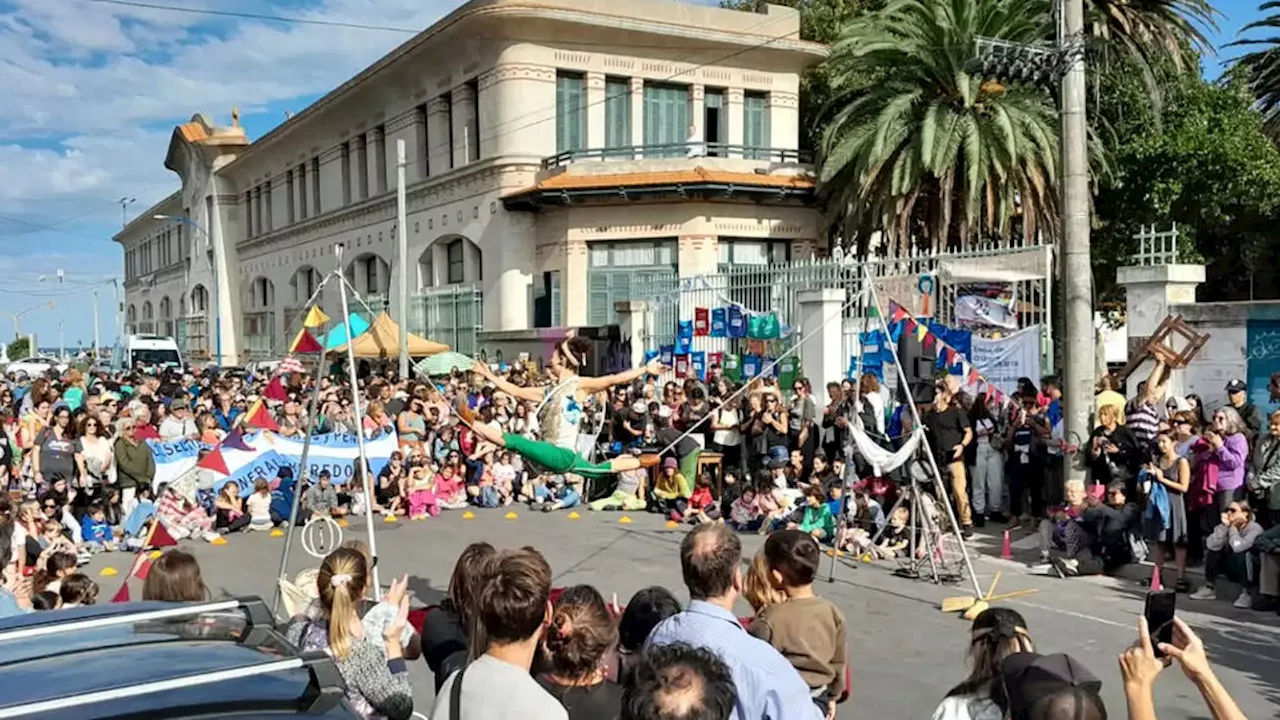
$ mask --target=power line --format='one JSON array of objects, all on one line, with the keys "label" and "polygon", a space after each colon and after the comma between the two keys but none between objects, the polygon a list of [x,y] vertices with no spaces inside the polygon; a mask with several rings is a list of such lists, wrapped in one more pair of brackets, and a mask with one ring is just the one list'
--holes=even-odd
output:
[{"label": "power line", "polygon": [[155,3],[139,2],[132,0],[83,0],[92,3],[189,14],[304,25],[410,34],[416,34],[421,31],[402,28],[349,22],[287,17],[245,12],[215,10],[204,8],[192,8]]}]

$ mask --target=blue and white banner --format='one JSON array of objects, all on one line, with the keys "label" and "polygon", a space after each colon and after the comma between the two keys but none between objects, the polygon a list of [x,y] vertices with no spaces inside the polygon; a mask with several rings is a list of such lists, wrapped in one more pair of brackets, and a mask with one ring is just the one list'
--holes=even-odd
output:
[{"label": "blue and white banner", "polygon": [[[227,482],[234,481],[239,485],[242,497],[251,494],[255,479],[273,480],[281,467],[289,467],[298,475],[304,442],[302,438],[284,437],[268,431],[262,431],[243,436],[244,443],[251,451],[222,445],[221,452],[229,473],[209,472],[214,476],[213,487],[218,492]],[[329,471],[335,485],[344,486],[355,478],[359,481],[357,466],[359,447],[357,435],[345,433],[331,433],[313,436],[308,459],[308,477],[315,479],[321,471]],[[174,442],[147,441],[157,465],[152,487],[174,482],[194,469],[201,453],[213,447],[191,440]],[[395,434],[389,432],[364,443],[373,479],[389,462],[390,456],[399,447]]]}]

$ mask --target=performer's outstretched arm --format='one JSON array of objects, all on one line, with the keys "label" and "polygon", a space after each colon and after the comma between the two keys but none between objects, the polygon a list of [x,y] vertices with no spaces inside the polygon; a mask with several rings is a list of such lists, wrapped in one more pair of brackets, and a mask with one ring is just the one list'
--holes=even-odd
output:
[{"label": "performer's outstretched arm", "polygon": [[598,392],[614,386],[628,384],[647,375],[659,375],[669,370],[660,360],[655,358],[643,366],[620,373],[598,377],[582,377],[579,381],[579,387],[588,392]]},{"label": "performer's outstretched arm", "polygon": [[518,386],[498,376],[491,371],[486,362],[479,360],[475,360],[472,371],[480,375],[486,380],[492,383],[501,391],[516,398],[532,402],[540,402],[544,395],[544,387],[524,387]]}]

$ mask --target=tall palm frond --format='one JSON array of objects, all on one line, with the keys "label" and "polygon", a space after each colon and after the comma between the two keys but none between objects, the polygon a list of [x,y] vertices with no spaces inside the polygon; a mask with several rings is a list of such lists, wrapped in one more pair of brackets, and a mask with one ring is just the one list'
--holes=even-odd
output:
[{"label": "tall palm frond", "polygon": [[829,122],[822,136],[820,182],[829,207],[842,217],[846,235],[857,235],[864,244],[872,232],[883,231],[892,249],[902,255],[916,236],[927,236],[935,248],[967,243],[977,233],[1008,235],[1013,218],[1021,216],[1023,232],[1030,236],[1040,227],[1051,230],[1058,224],[1058,117],[1049,96],[1036,88],[1002,84],[979,74],[975,62],[975,38],[992,37],[1022,43],[1039,41],[1046,36],[1047,6],[1045,0],[895,0],[882,10],[853,20],[838,39],[827,62],[834,93]]},{"label": "tall palm frond", "polygon": [[1213,53],[1213,46],[1205,32],[1216,30],[1216,22],[1220,13],[1209,0],[1088,0],[1086,11],[1087,32],[1149,64],[1160,54],[1171,59],[1179,70],[1186,69],[1195,59],[1198,53]]},{"label": "tall palm frond", "polygon": [[[1245,38],[1231,43],[1228,47],[1254,47],[1261,48],[1241,56],[1237,62],[1246,70],[1250,87],[1264,116],[1264,128],[1273,139],[1280,139],[1280,36],[1272,35],[1264,38]],[[1280,12],[1271,13],[1242,27],[1241,34],[1255,30],[1275,31],[1280,28]],[[1272,0],[1259,5],[1259,11],[1264,12],[1280,10],[1280,1]]]}]

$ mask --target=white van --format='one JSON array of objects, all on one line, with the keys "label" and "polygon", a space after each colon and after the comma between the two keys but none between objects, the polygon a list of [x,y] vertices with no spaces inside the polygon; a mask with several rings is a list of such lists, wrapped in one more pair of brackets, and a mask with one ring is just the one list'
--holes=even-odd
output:
[{"label": "white van", "polygon": [[121,360],[127,359],[126,369],[134,369],[140,365],[148,371],[157,371],[163,369],[185,370],[185,366],[176,342],[171,336],[145,335],[130,335],[126,338]]}]

